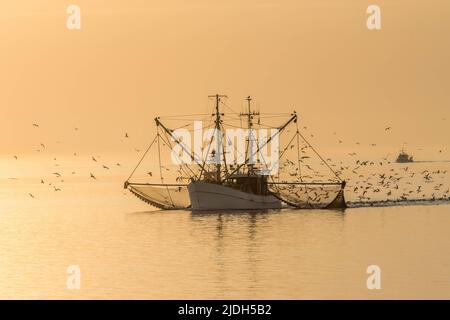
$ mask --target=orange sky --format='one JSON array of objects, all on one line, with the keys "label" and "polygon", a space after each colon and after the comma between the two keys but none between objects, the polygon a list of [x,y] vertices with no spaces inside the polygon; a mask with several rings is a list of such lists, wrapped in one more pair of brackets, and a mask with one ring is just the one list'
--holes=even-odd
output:
[{"label": "orange sky", "polygon": [[[312,140],[323,152],[340,152],[336,147],[354,148],[356,140],[366,145],[376,142],[380,155],[398,151],[406,140],[411,150],[422,148],[432,157],[450,158],[450,150],[446,150],[449,135],[450,75],[450,2],[446,0],[398,0],[394,1],[334,0],[283,1],[267,0],[190,0],[130,0],[126,1],[96,0],[32,0],[26,1],[3,1],[0,5],[0,154],[7,156],[11,154],[33,152],[40,142],[50,145],[55,153],[71,151],[126,152],[121,146],[124,133],[128,131],[136,146],[144,148],[154,131],[153,118],[158,115],[205,113],[209,102],[206,95],[222,92],[230,96],[228,104],[239,110],[247,95],[252,95],[256,105],[266,112],[289,112],[295,108],[300,114],[303,124],[311,128],[315,136]],[[382,8],[382,31],[369,31],[366,27],[366,6],[375,3]],[[78,31],[66,30],[66,7],[72,3],[80,5],[82,14],[82,28]],[[41,124],[39,129],[32,127],[33,122]],[[393,128],[388,134],[383,129],[388,126]],[[344,140],[343,144],[337,146],[337,139]]]}]

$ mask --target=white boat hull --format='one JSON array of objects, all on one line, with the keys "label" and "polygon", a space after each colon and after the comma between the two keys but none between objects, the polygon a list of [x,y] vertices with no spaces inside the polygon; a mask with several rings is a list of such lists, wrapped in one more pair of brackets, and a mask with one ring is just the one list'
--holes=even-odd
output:
[{"label": "white boat hull", "polygon": [[188,185],[189,194],[191,205],[191,210],[250,210],[279,209],[283,207],[281,201],[272,195],[257,195],[248,193],[225,186],[213,183],[199,182],[193,182]]}]

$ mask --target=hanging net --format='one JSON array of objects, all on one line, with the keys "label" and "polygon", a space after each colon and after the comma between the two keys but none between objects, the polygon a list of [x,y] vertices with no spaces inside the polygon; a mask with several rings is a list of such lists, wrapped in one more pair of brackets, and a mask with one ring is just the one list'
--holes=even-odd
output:
[{"label": "hanging net", "polygon": [[330,208],[345,208],[345,203],[342,186],[340,183],[334,184],[323,184],[301,183],[269,183],[269,189],[272,193],[275,196],[287,204],[294,207],[301,208],[321,209]]},{"label": "hanging net", "polygon": [[[178,165],[173,165],[168,158],[161,154],[161,148],[166,147],[170,147],[170,140],[164,135],[159,130],[156,136],[123,186],[141,200],[159,209],[186,209],[190,207],[190,201],[187,186],[190,177],[190,173],[185,167]],[[157,164],[151,157],[147,157],[147,154],[151,155],[155,155],[159,158]]]},{"label": "hanging net", "polygon": [[298,208],[310,208],[314,209],[337,208],[345,208],[344,188],[345,184],[331,166],[320,155],[312,146],[300,132],[298,126],[292,137],[288,137],[280,151],[280,160],[278,173],[269,180],[268,188],[271,193],[288,205]]},{"label": "hanging net", "polygon": [[187,185],[179,185],[149,184],[129,183],[127,187],[133,194],[143,201],[156,207],[162,209],[185,209],[190,207],[190,203]]}]

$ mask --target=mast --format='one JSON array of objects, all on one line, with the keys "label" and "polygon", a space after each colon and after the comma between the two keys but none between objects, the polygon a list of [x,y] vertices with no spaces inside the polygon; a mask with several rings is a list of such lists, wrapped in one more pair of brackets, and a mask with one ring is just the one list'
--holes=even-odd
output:
[{"label": "mast", "polygon": [[[278,126],[278,131],[272,135],[263,143],[258,146],[256,151],[252,154],[252,156],[259,153],[262,148],[266,145],[269,144],[274,137],[281,134],[284,129],[291,123],[297,121],[297,115],[295,111],[291,114],[291,115],[290,119],[285,123],[279,127]],[[235,173],[239,171],[241,167],[247,164],[248,162],[248,158],[246,158],[244,163],[239,165],[226,176],[225,179],[227,179]]]},{"label": "mast", "polygon": [[241,118],[242,116],[247,117],[247,123],[248,133],[246,150],[245,155],[245,159],[249,159],[247,166],[249,169],[249,174],[251,170],[252,171],[254,162],[249,162],[252,160],[253,156],[253,145],[254,147],[253,140],[253,122],[252,120],[254,115],[259,115],[259,112],[252,112],[251,109],[251,103],[252,99],[250,95],[246,99],[248,105],[248,109],[247,113],[240,113]]},{"label": "mast", "polygon": [[217,183],[221,183],[221,163],[222,159],[221,154],[223,153],[222,150],[221,121],[221,115],[224,115],[219,112],[219,106],[221,97],[222,98],[227,98],[227,96],[225,95],[215,94],[217,95],[209,96],[211,98],[215,98],[216,100],[215,110],[216,112],[212,115],[215,116],[215,121],[216,143],[216,179]]}]

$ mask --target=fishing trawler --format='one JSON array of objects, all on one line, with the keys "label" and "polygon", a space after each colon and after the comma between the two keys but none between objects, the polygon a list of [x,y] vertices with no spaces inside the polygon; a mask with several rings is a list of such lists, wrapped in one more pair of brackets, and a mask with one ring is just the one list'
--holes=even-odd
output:
[{"label": "fishing trawler", "polygon": [[[216,210],[256,210],[279,209],[286,207],[303,208],[346,208],[344,193],[345,183],[311,145],[300,132],[297,113],[264,115],[251,109],[252,98],[248,97],[246,111],[238,113],[234,112],[225,114],[220,108],[224,106],[228,107],[224,102],[227,96],[217,94],[209,97],[215,99],[214,112],[208,115],[210,119],[208,127],[209,135],[200,133],[200,137],[203,141],[200,147],[192,147],[188,138],[190,133],[198,134],[199,128],[197,124],[189,130],[189,123],[175,128],[169,128],[162,120],[174,118],[155,117],[157,134],[123,186],[144,202],[161,209],[187,209],[195,211]],[[145,181],[148,176],[135,177],[136,172],[148,154],[157,156],[160,176],[158,183]],[[167,183],[166,173],[171,171],[162,163],[161,148],[164,146],[172,148],[171,160],[177,164],[173,166],[176,171],[175,182]],[[232,143],[227,127],[242,129],[246,134],[244,139],[237,137],[237,144]],[[327,178],[319,171],[312,169],[310,164],[305,163],[307,159],[311,159],[314,154],[321,168],[326,170],[331,177]],[[264,125],[263,120],[288,116],[281,125]],[[281,134],[291,131],[295,132],[285,145],[279,143]],[[230,153],[237,155],[239,142],[245,147],[238,161],[234,158],[230,158]],[[286,159],[288,153],[294,153],[297,162]],[[276,158],[267,156],[269,146]],[[256,141],[256,130],[261,130],[260,139]],[[157,152],[149,152],[156,144]],[[271,135],[266,134],[270,128]]]},{"label": "fishing trawler", "polygon": [[408,154],[402,149],[399,154],[396,160],[397,163],[408,163],[413,162],[413,157]]}]

